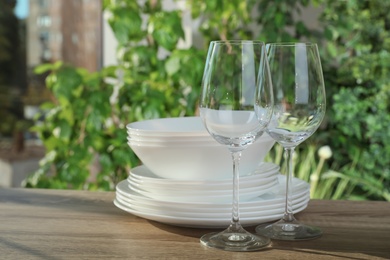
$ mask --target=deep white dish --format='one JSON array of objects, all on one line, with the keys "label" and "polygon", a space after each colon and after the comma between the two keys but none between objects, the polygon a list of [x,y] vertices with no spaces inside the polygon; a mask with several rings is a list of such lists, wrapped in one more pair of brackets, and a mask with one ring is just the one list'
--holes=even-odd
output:
[{"label": "deep white dish", "polygon": [[[228,179],[232,175],[231,154],[225,146],[219,144],[212,138],[204,127],[200,117],[181,117],[177,118],[168,118],[149,120],[132,123],[126,126],[129,139],[128,144],[141,161],[145,165],[158,176],[169,179],[186,180],[215,180]],[[249,173],[256,169],[265,156],[276,142],[269,135],[263,134],[259,139],[243,151],[240,164],[240,175],[244,175]],[[183,139],[172,142],[172,137],[188,137],[188,139]],[[200,140],[191,140],[191,137],[197,138],[203,136],[207,139]],[[148,140],[146,137],[150,135],[159,141]],[[165,140],[165,136],[170,138]]]},{"label": "deep white dish", "polygon": [[146,120],[131,123],[126,126],[128,133],[137,136],[137,135],[146,136],[178,136],[182,137],[195,136],[207,136],[209,135],[202,122],[200,117],[177,117],[173,118],[162,118]]}]

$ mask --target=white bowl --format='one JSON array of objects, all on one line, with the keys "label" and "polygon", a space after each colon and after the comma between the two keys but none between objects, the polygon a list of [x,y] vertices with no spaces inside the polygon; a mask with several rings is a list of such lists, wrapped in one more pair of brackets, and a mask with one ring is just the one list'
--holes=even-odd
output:
[{"label": "white bowl", "polygon": [[135,122],[131,123],[126,126],[128,134],[136,136],[169,136],[173,137],[177,136],[185,137],[192,136],[196,136],[200,137],[209,135],[202,122],[200,117],[178,117],[174,118],[163,118],[147,120]]},{"label": "white bowl", "polygon": [[128,132],[128,136],[127,139],[130,140],[138,141],[143,142],[143,141],[148,142],[184,142],[188,141],[192,142],[203,141],[213,141],[217,142],[210,136],[212,135],[196,136],[157,136],[145,135],[147,136],[141,135],[134,135]]},{"label": "white bowl", "polygon": [[157,146],[200,146],[205,145],[210,146],[212,145],[217,146],[221,146],[221,144],[214,140],[215,139],[205,140],[197,140],[199,141],[192,140],[188,140],[182,141],[174,140],[170,141],[166,140],[154,141],[150,141],[134,139],[128,137],[127,140],[128,140],[128,144],[144,146],[154,145]]},{"label": "white bowl", "polygon": [[[232,161],[230,153],[226,147],[218,143],[213,138],[208,141],[189,141],[191,136],[209,136],[208,132],[203,126],[200,117],[182,117],[180,118],[174,118],[150,120],[129,124],[127,128],[137,126],[143,134],[161,133],[161,141],[150,142],[133,140],[127,141],[130,147],[146,167],[150,169],[154,174],[160,177],[175,180],[214,180],[231,179],[232,173]],[[276,142],[265,132],[256,142],[249,146],[242,152],[242,156],[240,162],[240,175],[247,175],[256,169],[263,160],[265,156]],[[186,141],[171,142],[169,141],[164,142],[164,137],[171,137],[177,135],[190,138]]]},{"label": "white bowl", "polygon": [[[148,168],[156,175],[163,178],[181,180],[219,180],[232,178],[232,162],[231,155],[227,148],[221,145],[195,145],[144,145],[129,143],[130,147],[146,167]],[[242,153],[239,170],[240,175],[246,175],[253,171],[257,168],[274,144],[274,140],[269,137],[265,137],[264,139],[260,139],[245,149]]]}]

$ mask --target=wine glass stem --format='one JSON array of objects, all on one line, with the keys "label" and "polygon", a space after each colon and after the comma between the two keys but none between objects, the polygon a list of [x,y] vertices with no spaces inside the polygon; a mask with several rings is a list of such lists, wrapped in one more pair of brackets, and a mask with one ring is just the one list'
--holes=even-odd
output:
[{"label": "wine glass stem", "polygon": [[285,147],[284,150],[285,159],[287,164],[286,171],[287,169],[286,182],[286,190],[285,207],[285,211],[283,219],[288,222],[291,222],[295,220],[294,215],[293,217],[292,198],[292,189],[293,169],[293,156],[295,148],[296,147]]},{"label": "wine glass stem", "polygon": [[231,228],[235,230],[240,230],[241,226],[239,222],[239,164],[241,156],[241,151],[233,151],[231,152],[233,163],[233,196],[232,209],[232,213]]}]

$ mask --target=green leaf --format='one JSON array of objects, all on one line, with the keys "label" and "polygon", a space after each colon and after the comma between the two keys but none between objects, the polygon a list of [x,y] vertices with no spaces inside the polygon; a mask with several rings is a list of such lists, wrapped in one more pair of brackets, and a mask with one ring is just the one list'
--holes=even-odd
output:
[{"label": "green leaf", "polygon": [[280,13],[277,13],[274,18],[275,19],[274,21],[277,28],[280,28],[284,26],[285,24],[284,18],[284,14]]},{"label": "green leaf", "polygon": [[70,142],[70,138],[72,133],[72,129],[70,124],[69,124],[65,121],[61,121],[59,125],[58,126],[60,129],[60,133],[59,137],[64,143],[68,143]]},{"label": "green leaf", "polygon": [[167,72],[170,76],[178,72],[180,68],[180,58],[175,56],[171,56],[167,61],[165,64],[165,68]]},{"label": "green leaf", "polygon": [[53,69],[53,64],[49,63],[45,63],[47,64],[42,64],[35,67],[34,69],[34,73],[37,74],[42,74]]},{"label": "green leaf", "polygon": [[184,33],[183,29],[181,25],[181,18],[176,10],[171,12],[158,12],[152,16],[151,15],[149,26],[148,24],[149,31],[153,36],[157,43],[167,50],[172,51],[176,47],[177,43],[180,38],[184,39]]},{"label": "green leaf", "polygon": [[329,53],[331,56],[332,57],[336,57],[338,53],[337,52],[337,47],[335,46],[336,45],[330,42],[328,42],[327,47],[327,49]]},{"label": "green leaf", "polygon": [[124,7],[120,6],[112,11],[113,16],[109,19],[109,23],[111,26],[115,35],[115,36],[119,43],[125,45],[131,38],[140,40],[143,35],[143,31],[141,27],[142,23],[142,20],[139,13],[137,9],[134,9],[130,7]]}]

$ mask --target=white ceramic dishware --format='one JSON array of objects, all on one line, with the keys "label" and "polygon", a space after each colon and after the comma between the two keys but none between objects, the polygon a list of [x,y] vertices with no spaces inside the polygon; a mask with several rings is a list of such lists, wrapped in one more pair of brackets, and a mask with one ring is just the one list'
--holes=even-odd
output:
[{"label": "white ceramic dishware", "polygon": [[162,118],[139,121],[131,123],[126,126],[128,133],[133,136],[147,136],[170,137],[207,137],[208,134],[201,121],[198,117],[174,117],[172,118]]},{"label": "white ceramic dishware", "polygon": [[[184,226],[202,228],[222,228],[230,221],[225,217],[230,215],[231,207],[231,202],[219,203],[211,203],[207,201],[202,203],[190,202],[178,202],[159,200],[146,197],[130,189],[127,180],[123,180],[116,186],[116,199],[113,203],[119,208],[137,216],[163,223],[179,226]],[[240,208],[243,214],[241,220],[244,225],[253,225],[275,220],[279,218],[283,215],[284,207],[285,185],[279,184],[279,192],[276,194],[268,193],[248,201],[242,201]],[[310,199],[310,191],[308,183],[294,177],[293,181],[292,198],[292,205],[296,213],[305,209]],[[285,176],[278,174],[279,183],[286,182]]]},{"label": "white ceramic dishware", "polygon": [[[141,202],[142,203],[150,203],[155,205],[159,205],[165,207],[177,207],[185,209],[204,209],[208,210],[217,209],[227,209],[231,210],[231,202],[217,203],[211,203],[210,201],[198,202],[178,202],[166,200],[149,198],[144,196],[129,188],[127,180],[123,180],[117,184],[116,189],[116,193],[119,193],[128,198],[132,200]],[[284,203],[286,186],[282,183],[286,181],[286,176],[279,174],[278,179],[279,185],[277,194],[271,193],[267,193],[260,196],[251,200],[241,202],[243,208],[253,208],[266,206],[280,204]],[[293,186],[292,190],[293,196],[292,196],[294,201],[298,198],[305,195],[309,190],[309,184],[306,182],[296,178],[293,178]]]},{"label": "white ceramic dishware", "polygon": [[[231,156],[228,150],[222,145],[218,144],[215,140],[198,142],[194,141],[170,142],[158,142],[132,141],[129,139],[128,144],[144,165],[150,169],[155,175],[172,180],[218,180],[231,178]],[[244,151],[242,153],[240,168],[241,175],[247,174],[256,169],[273,146],[275,142],[272,138],[265,134],[261,137]],[[186,122],[186,118],[182,118],[183,124]],[[195,120],[200,122],[200,118],[192,118]]]},{"label": "white ceramic dishware", "polygon": [[[129,174],[128,181],[132,183],[140,185],[144,188],[149,189],[174,189],[197,190],[222,189],[232,189],[231,179],[232,180],[231,176],[227,176],[231,178],[219,180],[208,180],[204,181],[192,180],[175,180],[158,177],[143,164],[132,169]],[[259,186],[269,181],[276,179],[280,168],[278,165],[271,163],[265,163],[263,162],[253,171],[245,175],[240,176],[241,180],[240,184],[240,188],[245,188]]]},{"label": "white ceramic dishware", "polygon": [[[166,208],[154,208],[146,205],[142,205],[135,203],[123,196],[117,194],[116,200],[121,203],[128,208],[144,213],[162,215],[174,217],[199,218],[205,218],[212,219],[217,218],[217,219],[229,217],[230,213],[228,212],[198,212],[192,211],[174,210]],[[251,218],[260,217],[278,214],[283,214],[283,207],[274,207],[274,208],[258,210],[254,209],[242,211],[241,218]],[[308,199],[305,197],[294,203],[293,208],[296,209],[303,207],[307,205]]]},{"label": "white ceramic dishware", "polygon": [[[214,203],[223,202],[227,202],[231,201],[232,197],[232,189],[222,190],[199,190],[195,189],[187,190],[161,189],[157,190],[151,189],[149,190],[141,189],[142,185],[137,185],[133,183],[129,183],[129,187],[133,190],[140,194],[150,198],[159,199],[177,202],[203,202],[208,201]],[[245,201],[255,198],[265,193],[270,192],[277,191],[278,184],[279,184],[277,179],[276,179],[257,187],[253,187],[240,189],[240,200]]]}]

